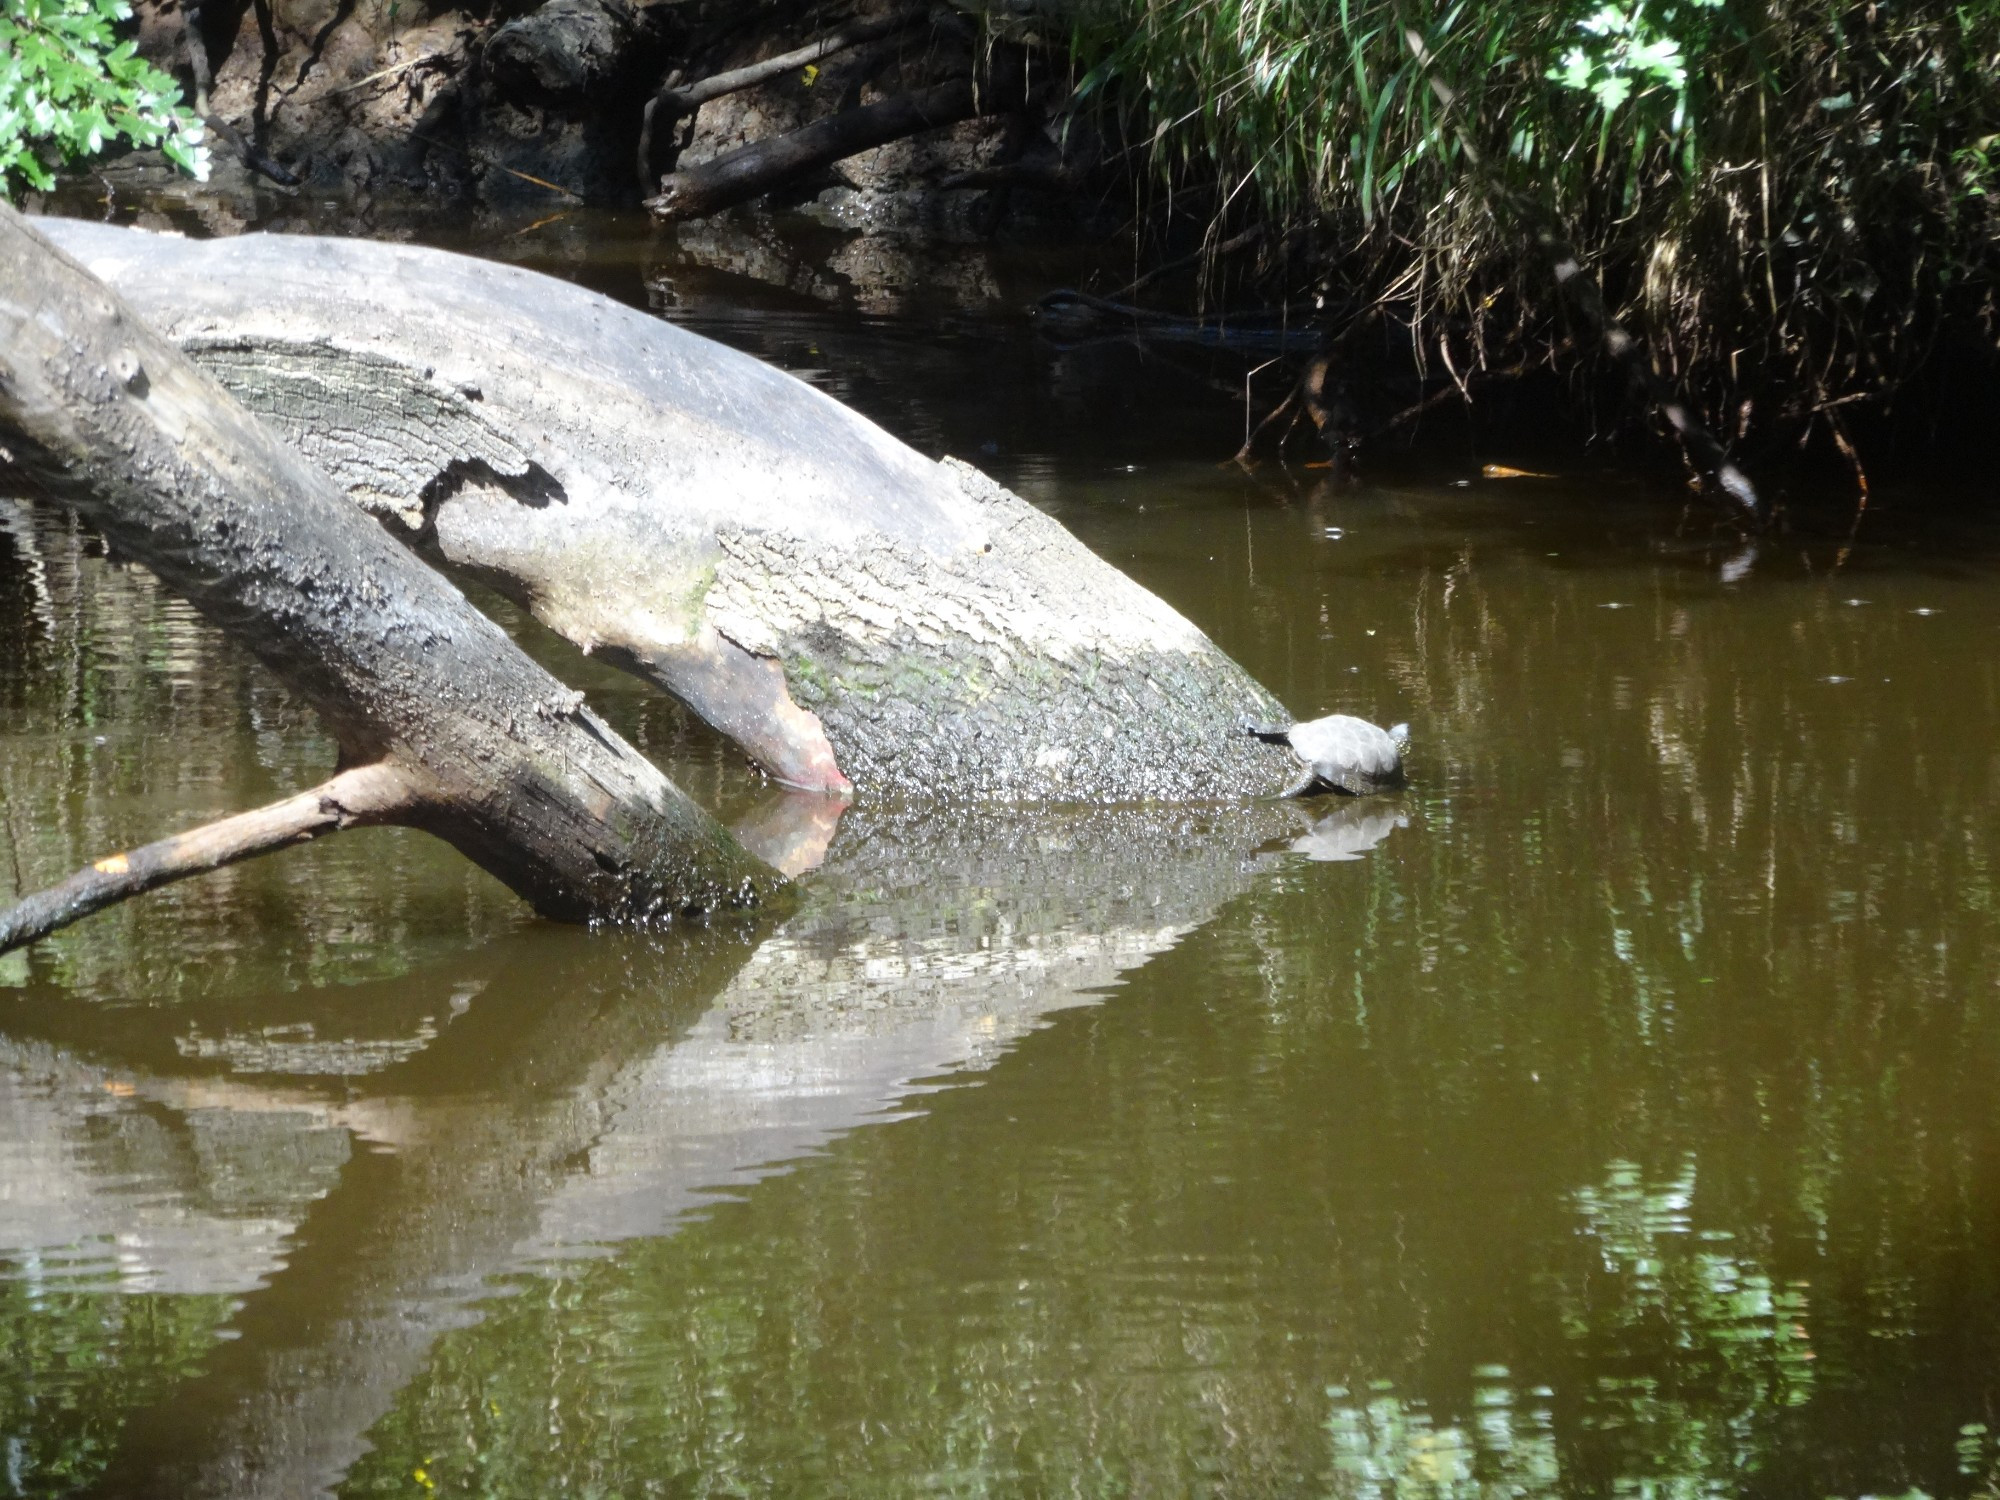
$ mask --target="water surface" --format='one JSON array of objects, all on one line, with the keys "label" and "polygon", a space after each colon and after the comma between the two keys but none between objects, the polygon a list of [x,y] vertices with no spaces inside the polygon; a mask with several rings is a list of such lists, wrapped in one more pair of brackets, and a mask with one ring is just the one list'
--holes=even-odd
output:
[{"label": "water surface", "polygon": [[[1197,621],[1303,716],[1337,709],[1412,723],[1411,791],[1372,803],[1241,808],[853,810],[795,915],[657,936],[590,936],[542,924],[446,848],[402,831],[358,832],[127,903],[0,965],[0,1400],[6,1491],[26,1494],[961,1495],[1969,1494],[1995,1481],[2000,1332],[2000,952],[1992,809],[2000,789],[2000,532],[1892,495],[1854,527],[1841,496],[1797,495],[1786,529],[1753,545],[1681,496],[1571,460],[1563,478],[1492,481],[1456,439],[1346,486],[1311,468],[1220,466],[1241,435],[1241,359],[1037,341],[1003,270],[983,297],[892,296],[731,256],[712,245],[547,261],[798,369],[927,450],[977,458]],[[0,536],[0,886],[39,886],[103,852],[309,784],[329,767],[329,743],[257,666],[57,512],[7,503]],[[507,615],[513,628],[695,794],[734,820],[776,819],[772,795],[680,711]]]}]

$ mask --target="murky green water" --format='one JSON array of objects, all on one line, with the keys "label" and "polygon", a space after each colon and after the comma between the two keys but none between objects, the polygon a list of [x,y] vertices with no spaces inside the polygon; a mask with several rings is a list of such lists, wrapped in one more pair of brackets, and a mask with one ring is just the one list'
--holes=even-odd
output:
[{"label": "murky green water", "polygon": [[[1055,352],[1000,314],[864,308],[674,261],[593,272],[835,387],[927,450],[974,454],[1202,624],[1303,715],[1340,709],[1413,724],[1410,793],[1334,808],[852,811],[794,918],[659,937],[588,936],[532,922],[505,892],[421,836],[362,832],[145,897],[0,964],[0,1494],[1038,1495],[1967,1494],[1994,1483],[2000,1411],[2000,928],[1991,839],[2000,780],[2000,532],[1877,509],[1856,534],[1807,518],[1752,551],[1671,496],[1618,479],[1480,481],[1476,457],[1432,451],[1423,482],[1215,468],[1241,431],[1225,365],[1118,345]],[[54,512],[0,509],[0,887],[43,884],[94,855],[305,784],[327,769],[328,745],[257,667]],[[697,794],[736,819],[775,819],[768,794],[671,706],[534,635],[531,642]]]}]

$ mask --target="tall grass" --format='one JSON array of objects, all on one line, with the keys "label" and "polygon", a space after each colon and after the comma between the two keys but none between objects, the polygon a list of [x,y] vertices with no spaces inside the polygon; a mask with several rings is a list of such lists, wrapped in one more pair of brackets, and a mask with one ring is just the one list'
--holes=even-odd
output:
[{"label": "tall grass", "polygon": [[2000,246],[2000,0],[1882,0],[1852,5],[1832,0],[1450,0],[1089,0],[1075,15],[1082,97],[1121,114],[1155,180],[1226,227],[1250,220],[1316,232],[1346,288],[1402,311],[1422,347],[1493,358],[1507,344],[1558,348],[1562,330],[1554,283],[1532,248],[1546,224],[1584,254],[1618,315],[1648,340],[1653,360],[1729,432],[1797,433],[1885,402],[1929,357],[1948,325],[1993,348]]}]

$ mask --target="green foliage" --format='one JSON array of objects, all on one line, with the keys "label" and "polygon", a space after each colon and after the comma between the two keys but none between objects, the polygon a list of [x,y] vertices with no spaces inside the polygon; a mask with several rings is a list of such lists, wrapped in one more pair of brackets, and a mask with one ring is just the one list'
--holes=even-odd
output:
[{"label": "green foliage", "polygon": [[0,1262],[0,1336],[9,1355],[0,1365],[0,1431],[7,1441],[8,1495],[65,1496],[82,1492],[101,1479],[129,1413],[157,1401],[195,1369],[212,1348],[233,1307],[231,1298],[215,1294],[169,1295],[119,1290],[101,1277],[52,1275],[34,1255]]},{"label": "green foliage", "polygon": [[1610,4],[1577,23],[1578,37],[1548,74],[1565,88],[1590,95],[1597,102],[1607,121],[1633,96],[1645,99],[1664,95],[1672,101],[1671,132],[1679,136],[1687,120],[1688,53],[1699,53],[1711,39],[1703,33],[1704,13],[1719,10],[1723,0],[1693,0],[1691,7],[1634,5],[1630,12]]},{"label": "green foliage", "polygon": [[53,186],[54,176],[44,152],[49,147],[64,161],[97,154],[113,139],[123,139],[139,147],[158,146],[172,161],[198,179],[206,179],[209,161],[200,121],[182,104],[175,81],[137,56],[134,42],[117,38],[115,26],[133,14],[127,0],[0,0],[0,151],[0,193],[13,194],[22,183],[41,190]]},{"label": "green foliage", "polygon": [[1200,202],[1219,221],[1253,218],[1316,235],[1344,288],[1400,306],[1429,347],[1449,332],[1488,356],[1510,340],[1522,354],[1557,346],[1553,284],[1531,254],[1537,225],[1555,222],[1598,272],[1615,310],[1646,335],[1659,361],[1735,427],[1746,394],[1807,420],[1843,398],[1884,395],[1921,363],[1952,318],[1992,339],[2000,241],[1994,194],[2000,102],[2000,0],[1825,6],[1814,0],[1557,0],[1446,0],[1095,0],[1076,19],[1082,94],[1112,109],[1178,207]]}]

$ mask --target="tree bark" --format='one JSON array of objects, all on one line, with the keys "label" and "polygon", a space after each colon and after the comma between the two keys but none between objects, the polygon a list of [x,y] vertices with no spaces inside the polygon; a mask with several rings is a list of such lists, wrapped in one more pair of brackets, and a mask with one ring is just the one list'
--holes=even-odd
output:
[{"label": "tree bark", "polygon": [[1005,108],[996,91],[977,89],[970,78],[941,84],[822,118],[790,134],[750,144],[700,165],[664,176],[659,194],[646,203],[656,217],[668,221],[696,219],[765,194],[809,172],[889,141]]},{"label": "tree bark", "polygon": [[[857,22],[827,35],[807,46],[738,68],[714,74],[692,84],[662,86],[645,104],[637,156],[641,192],[648,192],[654,185],[655,141],[664,134],[668,135],[709,101],[756,86],[867,42],[911,29],[928,18],[918,10]],[[670,170],[677,163],[679,147],[674,148],[666,164]]]},{"label": "tree bark", "polygon": [[362,240],[254,234],[204,242],[79,221],[43,220],[46,232],[403,540],[499,589],[577,646],[674,694],[780,780],[805,788],[924,800],[1195,801],[1276,795],[1292,775],[1291,756],[1239,734],[1241,719],[1282,720],[1289,713],[1185,618],[1086,548],[1057,523],[968,466],[925,458],[838,402],[760,361],[562,280],[441,251]]},{"label": "tree bark", "polygon": [[[0,434],[17,451],[4,455],[250,649],[316,709],[339,745],[341,775],[322,790],[247,819],[281,814],[261,833],[224,822],[177,851],[161,845],[98,862],[98,876],[141,871],[172,879],[354,820],[419,826],[445,839],[555,919],[645,921],[753,902],[782,883],[546,671],[312,467],[12,209],[0,204]],[[301,805],[340,787],[361,767],[381,767],[363,811],[326,818]],[[56,905],[56,914],[96,909],[88,899]],[[5,948],[53,929],[33,922]]]},{"label": "tree bark", "polygon": [[747,89],[860,44],[913,28],[927,19],[923,11],[910,11],[854,23],[803,47],[752,64],[715,74],[689,85],[659,89],[653,102],[668,109],[674,117],[692,113],[709,100]]}]

